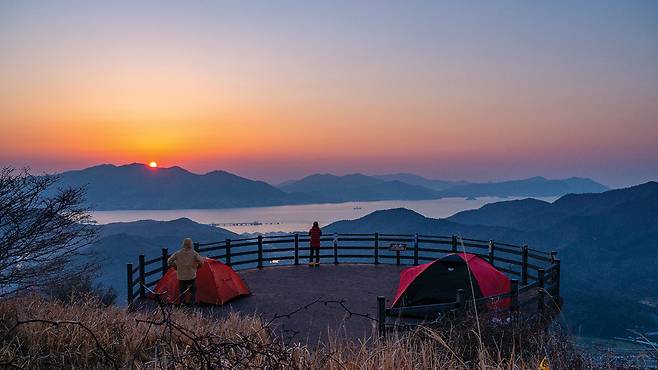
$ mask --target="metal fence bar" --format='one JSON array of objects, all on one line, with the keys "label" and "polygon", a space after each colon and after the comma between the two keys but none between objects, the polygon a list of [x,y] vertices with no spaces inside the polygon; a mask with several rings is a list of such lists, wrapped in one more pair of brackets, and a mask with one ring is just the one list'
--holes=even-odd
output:
[{"label": "metal fence bar", "polygon": [[338,234],[336,233],[334,233],[333,238],[333,250],[334,264],[338,264]]},{"label": "metal fence bar", "polygon": [[379,233],[375,232],[377,233],[374,233],[374,264],[379,264]]},{"label": "metal fence bar", "polygon": [[545,270],[543,269],[539,269],[538,272],[538,287],[537,291],[538,301],[538,309],[541,315],[544,311],[544,298],[545,276]]},{"label": "metal fence bar", "polygon": [[299,265],[299,235],[300,234],[296,233],[294,235],[294,263],[295,265]]},{"label": "metal fence bar", "polygon": [[528,281],[528,247],[529,246],[525,245],[522,248],[522,260],[521,283],[522,285],[526,285]]},{"label": "metal fence bar", "polygon": [[416,266],[418,265],[419,255],[419,237],[418,233],[416,233],[414,239],[414,266]]},{"label": "metal fence bar", "polygon": [[169,259],[168,249],[166,248],[162,248],[161,252],[162,254],[161,259],[162,257],[162,275],[163,277],[166,273],[168,266],[168,257]]},{"label": "metal fence bar", "polygon": [[495,257],[494,256],[495,244],[493,240],[490,240],[489,242],[489,246],[488,253],[489,263],[492,265],[494,265],[494,261]]},{"label": "metal fence bar", "polygon": [[226,264],[230,266],[231,264],[231,239],[227,238],[225,242],[225,258]]},{"label": "metal fence bar", "polygon": [[132,304],[133,300],[133,267],[132,263],[128,263],[126,268],[127,272],[127,302],[129,306]]},{"label": "metal fence bar", "polygon": [[514,311],[518,311],[519,307],[519,281],[516,279],[511,279],[511,310]]},{"label": "metal fence bar", "polygon": [[263,237],[264,236],[260,235],[258,237],[258,263],[257,267],[260,269],[264,268],[263,267]]},{"label": "metal fence bar", "polygon": [[144,285],[145,283],[145,256],[143,255],[139,255],[139,281],[140,285],[139,290],[139,294],[140,298],[145,298],[145,289]]},{"label": "metal fence bar", "polygon": [[379,296],[377,297],[378,305],[378,330],[380,337],[384,338],[386,334],[386,318],[385,297],[383,296]]}]

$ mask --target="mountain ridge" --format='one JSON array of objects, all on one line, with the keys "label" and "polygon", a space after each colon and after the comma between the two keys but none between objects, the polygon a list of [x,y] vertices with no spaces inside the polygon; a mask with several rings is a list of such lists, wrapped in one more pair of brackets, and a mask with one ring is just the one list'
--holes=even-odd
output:
[{"label": "mountain ridge", "polygon": [[[193,173],[179,166],[152,168],[139,162],[123,165],[102,164],[84,169],[60,172],[58,187],[86,187],[87,206],[95,210],[165,209],[204,209],[273,206],[322,203],[338,203],[354,201],[407,200],[429,200],[447,197],[500,196],[558,196],[570,192],[597,191],[606,187],[588,179],[572,178],[561,180],[550,180],[540,177],[496,183],[443,182],[439,180],[429,180],[413,174],[395,174],[386,179],[359,173],[338,176],[326,173],[309,175],[299,180],[286,182],[276,187],[263,181],[253,180],[222,170],[215,170],[202,174]],[[416,184],[420,181],[428,181],[435,187],[451,185],[442,191]],[[411,184],[401,180],[406,178],[415,183]]]}]

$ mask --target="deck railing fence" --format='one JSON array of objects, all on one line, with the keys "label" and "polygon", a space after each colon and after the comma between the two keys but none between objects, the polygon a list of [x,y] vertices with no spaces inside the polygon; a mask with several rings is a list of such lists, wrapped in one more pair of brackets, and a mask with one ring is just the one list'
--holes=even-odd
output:
[{"label": "deck railing fence", "polygon": [[[549,300],[558,301],[560,294],[560,262],[556,252],[536,250],[528,247],[494,241],[463,238],[456,236],[442,236],[418,234],[388,234],[376,233],[344,233],[321,236],[320,261],[326,263],[362,263],[406,265],[416,265],[434,260],[446,254],[465,251],[476,255],[488,261],[511,278],[512,288],[510,293],[468,301],[458,292],[454,302],[433,305],[395,308],[386,308],[384,297],[378,297],[378,318],[380,325],[386,325],[386,316],[421,315],[474,307],[484,308],[499,300],[510,298],[510,310],[518,310],[521,305],[537,304],[537,309],[543,310]],[[227,239],[219,242],[195,243],[195,250],[207,257],[219,260],[237,270],[299,264],[309,257],[309,235],[304,232],[275,236],[260,236],[249,238]],[[146,260],[145,255],[139,255],[139,265],[127,264],[127,301],[130,306],[136,298],[146,298],[146,288],[154,287],[167,270],[168,248],[162,248],[161,256]]]}]

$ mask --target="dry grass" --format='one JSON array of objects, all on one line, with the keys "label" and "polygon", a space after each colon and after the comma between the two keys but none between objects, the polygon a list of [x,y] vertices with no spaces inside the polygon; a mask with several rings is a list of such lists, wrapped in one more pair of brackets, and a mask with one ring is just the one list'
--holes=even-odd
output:
[{"label": "dry grass", "polygon": [[[115,307],[106,307],[92,299],[84,299],[74,304],[49,302],[35,296],[0,301],[0,363],[7,367],[36,369],[55,368],[163,368],[171,369],[200,368],[263,368],[330,369],[536,369],[544,356],[550,360],[552,369],[592,368],[591,359],[585,358],[571,347],[567,338],[555,333],[545,334],[541,326],[527,322],[519,323],[485,321],[479,331],[465,324],[425,328],[390,336],[386,341],[375,337],[353,342],[334,335],[326,345],[317,348],[280,341],[259,318],[233,315],[219,321],[186,309],[166,309],[154,312],[129,312]],[[28,322],[17,325],[18,321],[36,319],[49,321]]]}]

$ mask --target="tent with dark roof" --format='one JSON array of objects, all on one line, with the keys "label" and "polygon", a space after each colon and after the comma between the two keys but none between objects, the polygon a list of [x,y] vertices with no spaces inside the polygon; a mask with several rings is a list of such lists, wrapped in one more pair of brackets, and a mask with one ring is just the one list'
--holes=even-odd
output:
[{"label": "tent with dark roof", "polygon": [[[455,302],[458,289],[464,289],[466,300],[500,295],[510,292],[511,286],[510,279],[504,274],[483,259],[473,254],[463,253],[453,253],[431,262],[405,269],[401,272],[399,286],[392,307],[404,307]],[[507,308],[511,304],[508,297],[498,301],[486,304],[490,308]]]}]

